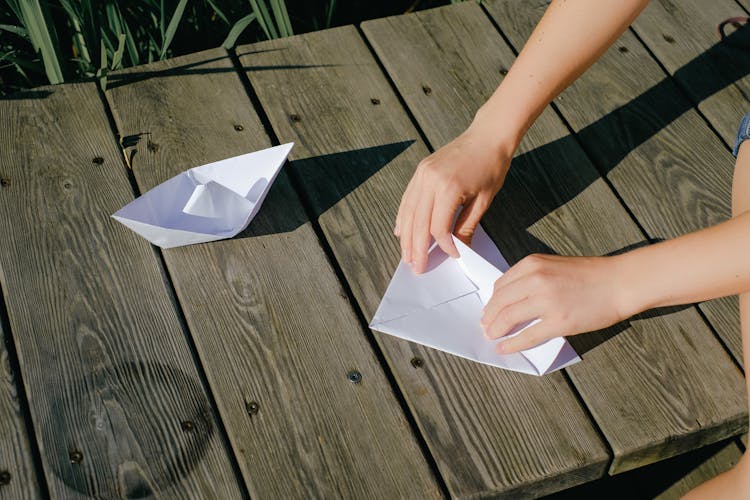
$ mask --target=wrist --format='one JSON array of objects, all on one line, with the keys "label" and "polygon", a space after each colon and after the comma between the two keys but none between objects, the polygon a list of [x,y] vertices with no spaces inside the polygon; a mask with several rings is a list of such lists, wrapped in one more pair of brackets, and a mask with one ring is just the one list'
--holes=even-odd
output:
[{"label": "wrist", "polygon": [[500,119],[501,113],[494,111],[487,103],[479,109],[475,115],[473,120],[467,130],[468,133],[476,137],[481,141],[483,145],[491,150],[500,158],[504,159],[503,164],[508,165],[514,154],[523,136],[524,131],[519,127],[511,126]]},{"label": "wrist", "polygon": [[639,265],[639,253],[631,251],[626,253],[608,257],[611,268],[610,272],[613,277],[615,301],[615,306],[621,319],[629,318],[649,308],[647,293],[648,289],[642,272],[643,267]]}]

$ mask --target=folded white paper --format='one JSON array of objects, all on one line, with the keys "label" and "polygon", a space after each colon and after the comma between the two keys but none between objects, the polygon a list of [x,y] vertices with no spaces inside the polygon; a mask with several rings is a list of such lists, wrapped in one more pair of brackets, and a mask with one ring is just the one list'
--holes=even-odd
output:
[{"label": "folded white paper", "polygon": [[[535,347],[518,353],[502,355],[495,351],[496,344],[508,338],[489,340],[484,336],[480,323],[483,307],[491,298],[495,281],[510,267],[493,242],[480,225],[475,234],[470,248],[454,237],[461,258],[452,259],[435,244],[430,250],[426,272],[416,276],[405,262],[400,263],[370,325],[375,330],[486,364],[533,375],[541,375],[555,371],[581,360],[563,336],[551,339]],[[515,328],[511,335],[515,335],[537,322],[536,320]]]},{"label": "folded white paper", "polygon": [[235,236],[247,227],[258,211],[294,144],[289,143],[192,168],[156,186],[111,216],[162,249],[218,240]]}]

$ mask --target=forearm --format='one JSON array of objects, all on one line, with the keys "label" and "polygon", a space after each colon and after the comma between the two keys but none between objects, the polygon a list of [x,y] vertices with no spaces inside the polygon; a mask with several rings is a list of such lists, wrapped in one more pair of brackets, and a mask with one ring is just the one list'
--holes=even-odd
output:
[{"label": "forearm", "polygon": [[622,303],[625,315],[631,315],[649,308],[695,302],[750,291],[750,189],[750,140],[741,146],[735,167],[732,194],[732,212],[734,217],[727,222],[668,241],[633,251],[614,258],[617,279],[621,281]]},{"label": "forearm", "polygon": [[750,259],[747,254],[750,249],[750,212],[746,212],[726,222],[671,240],[637,250],[615,257],[623,293],[623,309],[628,316],[651,308],[696,302],[750,291]]},{"label": "forearm", "polygon": [[475,129],[493,134],[498,146],[509,146],[514,151],[525,133],[547,104],[590,66],[620,35],[647,4],[649,0],[624,0],[603,2],[599,0],[556,0],[551,3],[502,83],[477,114],[473,125]]}]

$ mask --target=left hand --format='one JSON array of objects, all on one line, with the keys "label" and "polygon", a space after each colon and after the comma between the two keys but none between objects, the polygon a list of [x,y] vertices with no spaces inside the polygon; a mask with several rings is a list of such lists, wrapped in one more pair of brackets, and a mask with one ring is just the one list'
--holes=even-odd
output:
[{"label": "left hand", "polygon": [[516,325],[537,318],[542,320],[515,336],[498,344],[497,351],[503,354],[521,351],[535,346],[551,338],[598,330],[616,323],[638,312],[636,308],[627,303],[627,292],[620,278],[618,257],[568,257],[534,254],[523,259],[496,281],[492,298],[486,306],[481,323],[488,339],[497,339],[509,333]]}]

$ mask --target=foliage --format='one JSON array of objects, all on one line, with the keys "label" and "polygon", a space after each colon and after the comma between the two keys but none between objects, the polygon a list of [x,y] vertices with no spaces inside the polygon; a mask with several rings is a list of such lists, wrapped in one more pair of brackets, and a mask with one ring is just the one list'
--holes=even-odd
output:
[{"label": "foliage", "polygon": [[0,94],[48,83],[58,83],[86,78],[97,78],[104,89],[110,71],[222,45],[228,49],[239,43],[289,36],[295,33],[325,28],[338,24],[348,24],[370,18],[401,13],[421,8],[454,2],[458,0],[390,0],[375,2],[352,0],[343,4],[332,0],[8,0],[1,0],[8,8],[0,11]]}]

